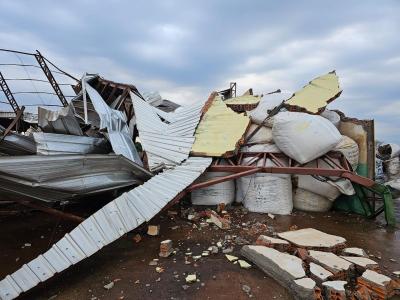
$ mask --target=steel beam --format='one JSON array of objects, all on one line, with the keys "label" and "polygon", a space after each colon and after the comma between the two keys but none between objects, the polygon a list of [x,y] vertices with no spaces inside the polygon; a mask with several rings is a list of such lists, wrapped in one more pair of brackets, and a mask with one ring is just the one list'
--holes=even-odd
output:
[{"label": "steel beam", "polygon": [[38,50],[37,53],[34,55],[44,73],[56,94],[64,107],[68,107],[68,103],[63,93],[53,75],[46,62],[44,58]]},{"label": "steel beam", "polygon": [[14,97],[10,89],[9,88],[7,83],[1,72],[0,73],[0,84],[1,88],[6,96],[9,103],[13,109],[16,114],[20,110],[19,106]]}]

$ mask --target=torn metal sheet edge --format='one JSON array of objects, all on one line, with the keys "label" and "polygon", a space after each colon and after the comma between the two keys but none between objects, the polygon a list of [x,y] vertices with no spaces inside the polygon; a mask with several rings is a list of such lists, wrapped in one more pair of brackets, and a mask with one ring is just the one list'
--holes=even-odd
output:
[{"label": "torn metal sheet edge", "polygon": [[82,92],[88,94],[94,107],[100,118],[101,121],[100,128],[107,128],[108,136],[113,149],[116,154],[120,154],[142,166],[143,164],[132,140],[125,117],[121,112],[110,108],[102,98],[101,96],[88,82],[92,77],[85,75],[82,79]]},{"label": "torn metal sheet edge", "polygon": [[10,300],[29,290],[41,282],[45,281],[60,272],[90,256],[128,232],[136,228],[143,223],[151,219],[182,191],[201,175],[211,163],[212,158],[200,158],[192,157],[181,165],[154,176],[141,186],[123,194],[92,215],[58,241],[46,252],[23,266],[18,270],[0,281],[0,299],[5,300]]}]

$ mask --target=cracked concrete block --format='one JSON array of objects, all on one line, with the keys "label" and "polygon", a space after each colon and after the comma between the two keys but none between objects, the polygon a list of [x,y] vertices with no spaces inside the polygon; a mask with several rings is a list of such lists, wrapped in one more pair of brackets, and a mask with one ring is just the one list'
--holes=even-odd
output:
[{"label": "cracked concrete block", "polygon": [[353,270],[354,268],[354,264],[332,253],[320,251],[310,250],[309,255],[310,260],[315,263],[320,265],[332,273],[333,273],[333,278],[338,279],[347,279]]},{"label": "cracked concrete block", "polygon": [[342,254],[342,255],[349,256],[367,257],[368,257],[367,253],[361,248],[353,247],[349,247],[351,248],[347,248],[343,249]]},{"label": "cracked concrete block", "polygon": [[336,252],[344,248],[345,248],[346,239],[342,237],[328,234],[318,230],[311,228],[303,229],[278,233],[278,235],[280,238],[288,241],[297,247],[309,249],[322,250],[331,250]]},{"label": "cracked concrete block", "polygon": [[394,280],[389,277],[371,270],[366,270],[361,277],[357,278],[357,286],[364,287],[368,289],[373,299],[388,299],[400,293],[400,280]]},{"label": "cracked concrete block", "polygon": [[[241,254],[254,264],[264,271],[268,275],[277,281],[291,292],[295,285],[294,280],[304,278],[306,274],[302,264],[302,260],[295,256],[285,253],[283,253],[275,249],[258,245],[247,245],[242,247]],[[307,299],[305,298],[295,298],[298,299]]]},{"label": "cracked concrete block", "polygon": [[373,270],[378,270],[379,268],[379,264],[374,261],[370,259],[365,257],[346,256],[342,256],[340,257],[354,264],[355,265],[357,270],[360,271],[365,271],[366,269]]},{"label": "cracked concrete block", "polygon": [[346,300],[346,296],[345,285],[348,283],[345,281],[329,281],[322,283],[323,286],[325,299],[330,300]]},{"label": "cracked concrete block", "polygon": [[257,238],[256,243],[258,245],[260,245],[276,249],[282,252],[285,252],[289,250],[290,248],[290,243],[287,241],[282,239],[270,237],[265,235],[261,235]]},{"label": "cracked concrete block", "polygon": [[307,278],[303,278],[295,280],[294,279],[294,283],[292,286],[292,293],[296,295],[297,299],[314,299],[315,297],[315,291],[316,285],[315,281],[310,278],[305,277]]},{"label": "cracked concrete block", "polygon": [[310,277],[314,280],[319,284],[326,281],[332,277],[333,277],[333,273],[327,270],[321,266],[312,262],[311,262],[309,266],[310,266]]}]

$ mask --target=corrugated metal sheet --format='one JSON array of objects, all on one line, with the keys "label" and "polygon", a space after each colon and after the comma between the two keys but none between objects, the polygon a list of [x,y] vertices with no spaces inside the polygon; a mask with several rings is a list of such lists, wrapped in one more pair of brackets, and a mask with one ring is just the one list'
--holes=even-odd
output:
[{"label": "corrugated metal sheet", "polygon": [[32,288],[40,282],[45,280],[75,264],[98,251],[103,247],[152,218],[176,196],[202,174],[211,163],[211,158],[189,158],[185,163],[173,169],[165,171],[155,176],[142,185],[122,195],[106,205],[83,222],[60,240],[49,250],[4,279],[0,283],[0,299],[9,300],[16,298],[19,294]]},{"label": "corrugated metal sheet", "polygon": [[[11,155],[28,155],[36,153],[36,146],[34,141],[31,136],[26,136],[16,133],[10,132],[0,143],[0,153]],[[0,139],[2,138],[5,128],[0,125]]]},{"label": "corrugated metal sheet", "polygon": [[[187,158],[194,141],[194,131],[200,119],[202,107],[204,106],[204,103],[198,103],[192,106],[180,109],[179,111],[171,113],[167,113],[153,107],[132,93],[130,98],[133,99],[137,127],[139,132],[139,135],[143,148],[146,152],[150,169],[154,169],[161,165],[172,166],[178,164]],[[160,117],[167,121],[163,122]]]},{"label": "corrugated metal sheet", "polygon": [[107,140],[103,138],[97,138],[84,136],[68,135],[38,132],[33,134],[33,136],[35,141],[38,154],[45,155],[77,154],[104,154],[110,152],[111,148]]},{"label": "corrugated metal sheet", "polygon": [[286,104],[299,107],[304,109],[309,112],[313,113],[317,113],[325,108],[327,104],[338,97],[342,91],[340,89],[339,84],[338,77],[334,71],[329,73],[322,76],[316,78],[309,83],[300,90],[294,93],[293,96],[286,101]]},{"label": "corrugated metal sheet", "polygon": [[121,111],[115,110],[110,108],[98,92],[86,82],[91,78],[85,75],[82,80],[82,90],[88,94],[93,105],[100,118],[100,129],[107,129],[109,139],[113,149],[116,154],[120,154],[133,161],[141,165],[143,165],[131,137],[125,116]]},{"label": "corrugated metal sheet", "polygon": [[67,134],[81,136],[83,135],[83,133],[74,112],[74,108],[71,104],[70,106],[61,108],[59,111],[53,111],[38,107],[38,124],[44,132],[53,133]]},{"label": "corrugated metal sheet", "polygon": [[135,163],[121,156],[111,155],[54,155],[48,156],[33,155],[29,156],[0,157],[0,193],[9,199],[25,197],[31,199],[35,199],[49,202],[77,198],[86,195],[140,184],[152,176],[151,173]]},{"label": "corrugated metal sheet", "polygon": [[219,96],[213,99],[210,106],[202,118],[196,130],[195,137],[196,139],[192,148],[191,154],[202,156],[214,156],[218,157],[227,154],[235,152],[237,150],[239,141],[241,140],[250,122],[249,117],[236,113],[226,106],[226,105]]}]

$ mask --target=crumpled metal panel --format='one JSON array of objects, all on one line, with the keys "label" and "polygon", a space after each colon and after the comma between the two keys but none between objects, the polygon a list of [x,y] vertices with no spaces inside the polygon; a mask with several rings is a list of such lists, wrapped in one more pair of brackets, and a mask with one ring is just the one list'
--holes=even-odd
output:
[{"label": "crumpled metal panel", "polygon": [[[26,136],[16,133],[10,132],[0,143],[0,153],[11,155],[25,155],[36,154],[36,146],[34,141],[31,136]],[[0,125],[0,139],[2,138],[5,128]]]},{"label": "crumpled metal panel", "polygon": [[[137,126],[141,143],[147,155],[149,167],[152,170],[160,166],[164,165],[168,167],[178,164],[188,158],[192,146],[194,141],[194,132],[200,119],[204,103],[200,103],[184,108],[172,113],[167,113],[153,107],[132,93],[131,98],[133,102],[135,113]],[[166,121],[167,122],[163,122],[160,117]]]},{"label": "crumpled metal panel", "polygon": [[[201,175],[212,162],[211,158],[192,157],[180,165],[171,170],[167,170],[153,177],[141,186],[125,193],[102,208],[61,239],[49,250],[11,275],[0,281],[0,296],[7,300],[16,298],[23,291],[28,290],[47,278],[53,271],[60,272],[84,259],[111,242],[133,229],[152,218],[182,191]],[[37,267],[46,273],[38,278],[34,272]],[[22,289],[13,288],[18,286]],[[42,261],[42,256],[46,261]]]},{"label": "crumpled metal panel", "polygon": [[143,164],[136,149],[131,137],[128,125],[127,126],[125,115],[121,111],[115,110],[110,108],[97,91],[88,84],[90,77],[85,75],[82,80],[82,91],[87,93],[96,111],[100,118],[100,129],[107,129],[109,139],[113,149],[116,154],[120,154],[142,166]]},{"label": "crumpled metal panel", "polygon": [[111,155],[96,155],[62,155],[42,156],[36,155],[30,156],[0,157],[0,192],[3,196],[11,199],[25,197],[49,202],[77,198],[87,195],[139,184],[142,183],[152,176],[151,173],[135,163],[121,156]]},{"label": "crumpled metal panel", "polygon": [[285,104],[296,107],[311,113],[315,114],[322,111],[326,106],[329,103],[335,99],[340,95],[342,91],[339,86],[339,82],[338,77],[334,71],[314,79],[300,90],[294,93],[293,96],[286,101]]},{"label": "crumpled metal panel", "polygon": [[76,117],[75,118],[74,107],[70,105],[62,108],[58,111],[53,111],[38,107],[38,124],[44,132],[66,134],[82,136],[83,134],[78,121]]},{"label": "crumpled metal panel", "polygon": [[83,136],[69,135],[38,132],[32,134],[35,141],[38,154],[45,155],[77,154],[104,154],[112,151],[107,141],[103,138],[99,138]]},{"label": "crumpled metal panel", "polygon": [[214,156],[216,157],[232,155],[238,150],[240,141],[249,125],[250,121],[249,117],[236,113],[225,105],[219,96],[210,99],[208,103],[208,108],[203,117],[196,130],[195,137],[196,139],[190,154],[202,156]]}]

